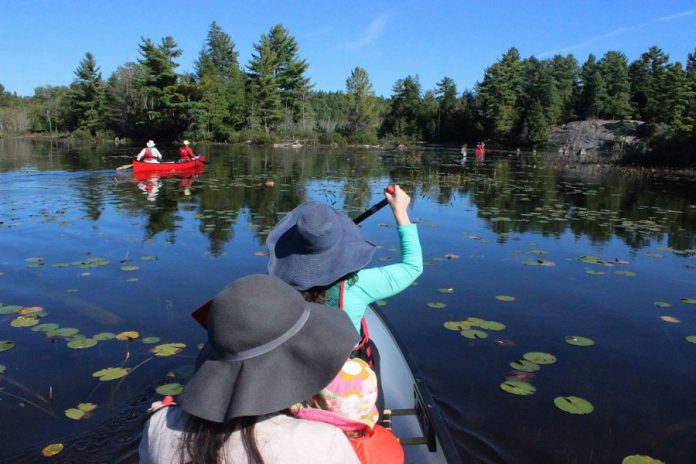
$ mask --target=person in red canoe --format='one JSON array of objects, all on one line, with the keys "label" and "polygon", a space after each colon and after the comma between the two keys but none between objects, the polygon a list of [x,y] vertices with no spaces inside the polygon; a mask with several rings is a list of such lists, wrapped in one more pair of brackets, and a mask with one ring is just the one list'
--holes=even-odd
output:
[{"label": "person in red canoe", "polygon": [[190,147],[189,148],[190,143],[187,139],[183,141],[184,146],[179,148],[180,160],[180,162],[193,161],[196,157]]},{"label": "person in red canoe", "polygon": [[158,163],[161,161],[162,157],[161,153],[155,147],[154,141],[150,140],[146,143],[146,148],[142,149],[135,159],[138,161],[143,161],[147,163]]}]

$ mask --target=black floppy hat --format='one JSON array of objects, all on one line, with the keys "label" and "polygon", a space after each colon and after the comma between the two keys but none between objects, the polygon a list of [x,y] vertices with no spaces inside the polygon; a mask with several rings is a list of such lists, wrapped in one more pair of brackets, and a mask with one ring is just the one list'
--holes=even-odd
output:
[{"label": "black floppy hat", "polygon": [[269,252],[268,274],[279,278],[299,291],[307,290],[313,287],[329,285],[349,273],[360,270],[369,263],[376,247],[362,238],[358,227],[349,217],[329,206],[316,201],[305,203],[295,208],[278,223],[270,233],[266,242]]},{"label": "black floppy hat", "polygon": [[178,400],[183,410],[194,416],[218,423],[226,422],[236,417],[260,415],[281,411],[295,403],[308,399],[329,384],[342,367],[359,338],[346,313],[312,303],[307,303],[297,291],[278,279],[267,275],[251,275],[232,282],[213,299],[208,319],[208,341],[199,355],[195,374],[186,385]]}]

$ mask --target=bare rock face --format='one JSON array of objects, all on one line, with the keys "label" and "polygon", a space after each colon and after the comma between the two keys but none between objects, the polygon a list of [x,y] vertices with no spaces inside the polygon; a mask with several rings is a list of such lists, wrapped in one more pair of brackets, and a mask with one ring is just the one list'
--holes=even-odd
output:
[{"label": "bare rock face", "polygon": [[586,120],[584,121],[576,121],[565,124],[551,134],[549,140],[559,146],[559,155],[569,160],[582,162],[619,161],[623,155],[645,150],[645,145],[639,137],[644,122],[632,120]]}]

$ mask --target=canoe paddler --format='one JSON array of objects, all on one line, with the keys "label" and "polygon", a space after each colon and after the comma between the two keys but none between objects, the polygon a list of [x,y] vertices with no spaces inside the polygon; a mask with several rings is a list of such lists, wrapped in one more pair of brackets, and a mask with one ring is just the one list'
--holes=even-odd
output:
[{"label": "canoe paddler", "polygon": [[138,161],[143,161],[147,163],[158,163],[161,161],[162,157],[161,153],[157,149],[153,140],[149,140],[146,144],[146,148],[142,149],[135,159]]},{"label": "canoe paddler", "polygon": [[180,160],[180,162],[193,161],[196,157],[193,152],[189,145],[191,144],[188,140],[184,140],[183,143],[184,146],[179,148]]}]

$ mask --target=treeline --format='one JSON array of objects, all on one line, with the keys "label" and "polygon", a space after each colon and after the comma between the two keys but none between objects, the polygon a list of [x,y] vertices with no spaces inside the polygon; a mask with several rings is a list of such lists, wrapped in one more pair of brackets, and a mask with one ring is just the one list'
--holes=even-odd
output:
[{"label": "treeline", "polygon": [[182,52],[172,37],[165,37],[158,43],[143,36],[137,61],[124,64],[104,80],[94,56],[88,52],[75,71],[75,78],[70,86],[38,87],[33,97],[17,97],[0,88],[0,133],[45,132],[71,132],[85,136],[152,137],[173,139],[179,137],[232,142],[250,139],[267,142],[282,138],[307,138],[324,142],[374,143],[380,138],[412,139],[448,143],[465,143],[481,139],[507,146],[542,146],[547,142],[549,131],[568,121],[595,118],[645,120],[645,135],[654,145],[693,152],[696,145],[696,51],[688,55],[685,67],[680,61],[671,62],[665,52],[654,46],[630,63],[622,52],[610,51],[598,60],[592,53],[582,65],[571,55],[542,60],[532,57],[523,59],[513,47],[485,71],[482,82],[460,93],[453,79],[444,76],[433,89],[424,90],[415,74],[395,81],[390,99],[375,96],[367,71],[357,66],[347,78],[345,90],[333,92],[315,91],[307,73],[309,65],[300,55],[296,39],[280,24],[261,36],[248,63],[242,67],[232,39],[213,21],[192,73],[179,73],[177,59]]}]

